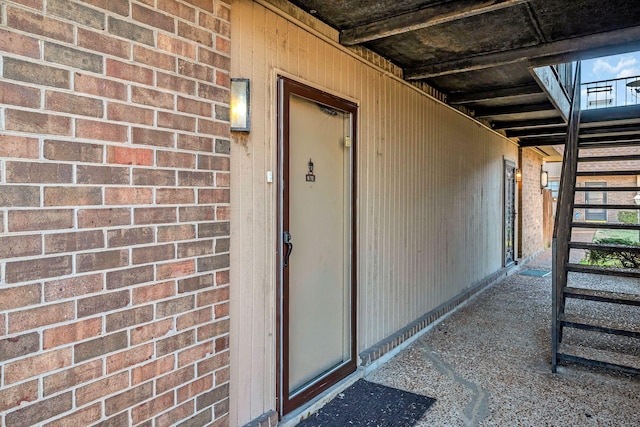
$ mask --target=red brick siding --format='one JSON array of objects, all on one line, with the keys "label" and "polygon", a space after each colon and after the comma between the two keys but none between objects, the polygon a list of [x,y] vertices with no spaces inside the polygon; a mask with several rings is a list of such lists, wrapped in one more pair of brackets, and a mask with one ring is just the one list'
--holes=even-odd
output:
[{"label": "red brick siding", "polygon": [[[576,184],[577,187],[583,187],[588,183],[606,183],[607,187],[637,187],[637,179],[635,175],[633,176],[614,176],[592,177],[577,177]],[[606,204],[635,205],[634,198],[637,192],[606,192]],[[607,221],[615,223],[619,222],[618,217],[619,210],[607,209]],[[575,203],[585,203],[585,198],[586,192],[580,191],[575,193]],[[585,221],[585,209],[575,209],[574,214],[579,213],[579,221]],[[608,170],[615,170],[615,168],[605,169]],[[633,209],[628,209],[628,211],[633,211]]]},{"label": "red brick siding", "polygon": [[0,4],[0,326],[0,425],[10,426],[119,425],[227,424],[229,353],[228,346],[229,252],[229,0],[85,1],[55,0],[14,1]]},{"label": "red brick siding", "polygon": [[518,234],[519,258],[526,258],[531,256],[544,248],[543,223],[543,197],[540,186],[540,170],[542,163],[542,156],[531,149],[525,148],[521,150],[520,167],[522,171],[522,181],[519,186],[520,190],[519,195],[519,225]]},{"label": "red brick siding", "polygon": [[[616,161],[596,162],[581,162],[578,167],[578,171],[592,171],[615,170],[636,170],[640,169],[640,161],[634,160],[627,160],[621,159]],[[608,148],[581,150],[580,157],[604,156],[617,156],[636,155],[640,154],[640,148],[634,147],[611,147],[613,148]]]},{"label": "red brick siding", "polygon": [[[608,171],[623,170],[640,171],[640,161],[634,160],[626,160],[622,159],[617,161],[597,162],[580,162],[578,171]],[[586,183],[606,183],[606,187],[636,187],[638,182],[635,175],[629,176],[609,176],[587,177],[578,177],[576,181],[576,187],[584,187]],[[608,148],[581,150],[580,157],[601,156],[619,156],[636,155],[640,154],[640,148],[636,147],[614,147]],[[611,204],[634,205],[634,200],[635,192],[608,192],[606,195],[606,203]],[[607,222],[618,222],[618,216],[619,210],[608,209],[607,212]],[[576,192],[575,203],[585,203],[585,192]],[[578,213],[580,222],[585,220],[585,209],[576,209],[574,213]]]}]

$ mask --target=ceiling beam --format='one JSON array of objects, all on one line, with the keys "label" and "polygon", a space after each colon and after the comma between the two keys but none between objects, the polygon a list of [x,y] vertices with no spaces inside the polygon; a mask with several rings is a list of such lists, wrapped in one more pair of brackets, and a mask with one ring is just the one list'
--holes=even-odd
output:
[{"label": "ceiling beam", "polygon": [[561,83],[559,75],[551,66],[532,68],[530,71],[535,79],[541,87],[543,87],[550,101],[560,113],[563,119],[566,121],[570,118],[572,104],[571,97]]},{"label": "ceiling beam", "polygon": [[524,147],[546,146],[561,145],[565,144],[567,138],[563,137],[559,137],[549,137],[534,139],[529,139],[519,142],[519,146]]},{"label": "ceiling beam", "polygon": [[586,138],[580,137],[579,141],[582,148],[590,148],[633,147],[637,148],[640,141],[640,135],[617,135],[615,136],[610,136],[594,138]]},{"label": "ceiling beam", "polygon": [[593,126],[598,124],[594,122],[594,125],[588,126],[581,126],[580,131],[581,139],[583,136],[588,138],[588,137],[600,135],[627,135],[636,134],[640,133],[640,124],[637,123],[616,125],[604,125]]},{"label": "ceiling beam", "polygon": [[623,142],[627,142],[637,144],[640,140],[640,133],[635,135],[618,135],[602,136],[598,137],[594,135],[590,137],[580,137],[580,142],[586,145],[597,144],[604,143],[602,144],[610,143]]},{"label": "ceiling beam", "polygon": [[429,27],[469,17],[486,13],[524,3],[529,0],[462,0],[428,7],[414,11],[398,15],[379,21],[340,31],[340,43],[347,46],[351,46]]},{"label": "ceiling beam", "polygon": [[449,94],[448,99],[449,103],[455,105],[486,101],[523,96],[527,96],[535,94],[540,94],[544,93],[540,87],[536,84],[531,84],[529,85],[519,86],[500,89],[469,93]]},{"label": "ceiling beam", "polygon": [[487,118],[494,117],[517,114],[536,113],[536,112],[549,111],[557,112],[554,106],[548,102],[540,104],[527,104],[503,107],[489,108],[480,110],[476,110],[475,118]]},{"label": "ceiling beam", "polygon": [[562,136],[566,135],[567,130],[567,126],[560,126],[556,127],[534,128],[519,130],[515,130],[507,131],[507,137],[528,138],[532,138],[550,136]]},{"label": "ceiling beam", "polygon": [[541,128],[558,126],[563,125],[567,125],[561,117],[555,118],[539,119],[520,121],[505,121],[501,122],[497,121],[493,122],[493,129],[510,130],[519,130],[533,128]]},{"label": "ceiling beam", "polygon": [[416,80],[479,70],[521,62],[525,62],[529,65],[540,66],[580,59],[585,59],[602,56],[605,51],[609,55],[640,50],[640,26],[636,26],[603,33],[592,34],[529,47],[479,55],[441,63],[426,65],[404,70],[404,77],[408,80]]}]

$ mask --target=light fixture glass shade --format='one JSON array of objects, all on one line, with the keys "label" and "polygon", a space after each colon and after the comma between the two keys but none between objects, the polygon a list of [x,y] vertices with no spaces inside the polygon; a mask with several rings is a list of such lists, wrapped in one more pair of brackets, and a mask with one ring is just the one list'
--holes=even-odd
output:
[{"label": "light fixture glass shade", "polygon": [[521,169],[516,169],[515,174],[515,178],[516,182],[521,182],[522,180],[522,173]]},{"label": "light fixture glass shade", "polygon": [[541,169],[540,174],[540,185],[542,189],[547,188],[548,184],[548,172]]},{"label": "light fixture glass shade", "polygon": [[230,104],[230,121],[231,131],[238,131],[249,132],[250,128],[250,79],[237,79],[233,78],[231,81]]}]

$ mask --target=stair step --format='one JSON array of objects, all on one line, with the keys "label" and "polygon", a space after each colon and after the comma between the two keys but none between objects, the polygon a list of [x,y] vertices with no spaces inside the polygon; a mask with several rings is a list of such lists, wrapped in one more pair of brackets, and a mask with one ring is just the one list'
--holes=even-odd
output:
[{"label": "stair step", "polygon": [[593,187],[588,186],[584,187],[576,187],[575,192],[597,191],[600,192],[640,192],[640,187],[624,186],[626,187]]},{"label": "stair step", "polygon": [[566,314],[561,314],[560,319],[563,326],[584,330],[600,332],[616,335],[626,336],[636,338],[640,338],[640,326],[632,326],[624,325],[608,320],[582,317],[573,315],[570,315]]},{"label": "stair step", "polygon": [[640,230],[640,225],[634,224],[620,224],[600,222],[573,222],[571,225],[572,228],[587,228],[606,229],[610,229],[615,230],[613,229],[634,230]]},{"label": "stair step", "polygon": [[592,142],[588,138],[582,139],[579,145],[579,150],[588,149],[616,148],[625,147],[635,147],[640,145],[640,140],[636,138],[627,140],[619,140],[607,142],[601,142],[592,138],[596,141]]},{"label": "stair step", "polygon": [[580,264],[568,263],[566,266],[566,270],[570,272],[585,273],[589,274],[606,275],[619,277],[623,277],[640,278],[640,269],[625,268],[609,267],[586,265]]},{"label": "stair step", "polygon": [[636,253],[640,253],[640,245],[626,245],[606,244],[587,242],[569,242],[569,247],[572,249],[599,250],[610,251],[622,251]]},{"label": "stair step", "polygon": [[640,175],[640,170],[602,170],[600,171],[580,171],[576,172],[576,176],[594,177],[601,176],[631,176]]},{"label": "stair step", "polygon": [[579,346],[561,343],[559,346],[557,355],[558,359],[573,362],[619,370],[626,372],[635,374],[640,373],[640,358],[630,355]]},{"label": "stair step", "polygon": [[635,306],[640,306],[640,295],[625,293],[583,288],[565,287],[564,292],[565,297],[594,301],[612,303]]},{"label": "stair step", "polygon": [[640,155],[612,155],[610,156],[597,156],[579,157],[577,161],[582,163],[587,162],[599,162],[614,161],[612,162],[619,161],[635,161],[640,160]]},{"label": "stair step", "polygon": [[640,205],[630,204],[582,204],[576,203],[574,205],[574,209],[602,209],[625,210],[636,210],[640,209]]},{"label": "stair step", "polygon": [[569,242],[569,248],[572,249],[595,250],[610,251],[621,251],[635,253],[640,253],[640,245],[635,245],[613,244],[609,243],[587,242],[573,242]]}]

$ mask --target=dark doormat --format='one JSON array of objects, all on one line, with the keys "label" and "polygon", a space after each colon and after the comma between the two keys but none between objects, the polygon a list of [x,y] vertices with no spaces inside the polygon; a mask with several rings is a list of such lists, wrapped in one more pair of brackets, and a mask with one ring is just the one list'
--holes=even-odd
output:
[{"label": "dark doormat", "polygon": [[527,269],[519,273],[521,275],[539,277],[545,277],[551,274],[551,271]]},{"label": "dark doormat", "polygon": [[360,426],[383,427],[412,427],[418,421],[435,401],[435,399],[370,382],[361,379],[355,383],[307,419],[301,422],[298,426],[311,427],[343,427]]}]

